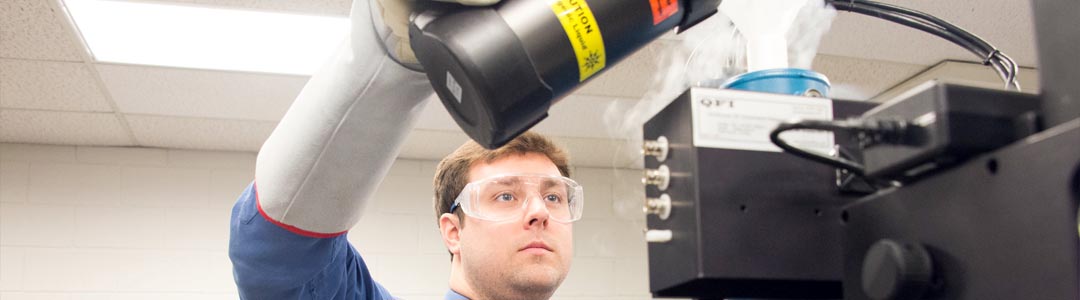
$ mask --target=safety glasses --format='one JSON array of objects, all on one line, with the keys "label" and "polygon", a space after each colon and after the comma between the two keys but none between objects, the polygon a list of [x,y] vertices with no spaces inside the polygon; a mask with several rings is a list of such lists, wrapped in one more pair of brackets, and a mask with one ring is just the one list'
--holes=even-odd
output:
[{"label": "safety glasses", "polygon": [[565,223],[572,222],[581,219],[583,208],[583,191],[581,186],[576,182],[566,177],[534,174],[511,174],[491,177],[468,183],[456,199],[450,210],[452,212],[459,206],[470,217],[491,221],[504,221],[518,218],[522,218],[532,200],[540,201],[544,204],[552,220]]}]

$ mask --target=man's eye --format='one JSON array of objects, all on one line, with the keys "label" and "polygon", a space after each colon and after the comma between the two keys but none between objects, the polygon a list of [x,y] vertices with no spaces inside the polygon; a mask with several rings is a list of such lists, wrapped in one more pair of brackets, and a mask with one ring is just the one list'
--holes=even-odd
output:
[{"label": "man's eye", "polygon": [[547,201],[552,202],[561,202],[563,198],[558,195],[552,194],[550,194],[545,197]]},{"label": "man's eye", "polygon": [[512,194],[506,193],[502,193],[496,196],[497,201],[498,200],[503,201],[512,201],[514,200],[514,196]]}]

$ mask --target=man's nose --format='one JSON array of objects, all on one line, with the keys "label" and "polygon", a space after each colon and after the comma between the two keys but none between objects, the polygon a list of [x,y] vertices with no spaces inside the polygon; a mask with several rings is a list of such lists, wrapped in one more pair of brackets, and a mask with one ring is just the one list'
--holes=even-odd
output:
[{"label": "man's nose", "polygon": [[533,195],[527,201],[525,212],[525,218],[526,222],[524,224],[525,228],[528,229],[533,226],[539,226],[542,228],[546,226],[549,218],[550,218],[550,213],[541,196]]}]

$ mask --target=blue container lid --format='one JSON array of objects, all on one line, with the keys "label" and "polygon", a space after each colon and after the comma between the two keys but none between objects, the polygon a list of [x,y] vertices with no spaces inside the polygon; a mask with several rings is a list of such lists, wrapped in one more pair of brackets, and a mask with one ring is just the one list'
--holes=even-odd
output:
[{"label": "blue container lid", "polygon": [[807,79],[817,81],[823,84],[832,86],[826,76],[820,73],[805,69],[793,68],[780,68],[778,69],[772,69],[762,70],[746,73],[733,77],[726,81],[723,85],[725,87],[737,86],[742,85],[748,82],[766,79],[775,79],[779,78],[792,79]]},{"label": "blue container lid", "polygon": [[828,97],[830,88],[829,80],[822,74],[810,70],[793,68],[781,68],[756,71],[739,75],[727,80],[722,87],[728,89],[752,91],[769,93],[804,96],[821,97]]}]

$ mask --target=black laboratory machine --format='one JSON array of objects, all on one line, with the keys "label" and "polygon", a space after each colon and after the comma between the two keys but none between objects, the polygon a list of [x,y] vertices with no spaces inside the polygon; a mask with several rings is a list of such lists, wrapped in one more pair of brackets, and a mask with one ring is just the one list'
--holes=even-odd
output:
[{"label": "black laboratory machine", "polygon": [[[705,299],[1080,299],[1080,271],[1077,215],[1080,198],[1080,103],[1080,61],[1068,56],[1080,50],[1080,2],[1035,0],[1033,6],[1040,62],[1041,93],[1037,95],[929,81],[881,105],[835,100],[813,99],[729,90],[690,89],[644,125],[649,243],[650,289],[654,296]],[[1015,84],[1015,62],[993,60],[999,50],[985,47],[979,54],[1010,83]],[[763,129],[757,118],[771,115],[779,123]],[[753,108],[771,106],[766,114]],[[956,33],[958,29],[942,26],[946,32]],[[836,3],[842,5],[860,5],[865,2]],[[960,40],[961,34],[945,35]]]},{"label": "black laboratory machine", "polygon": [[[971,33],[931,15],[885,3],[861,0],[826,1],[837,9],[874,17],[936,35],[974,53],[979,61],[999,72],[1011,90],[986,89],[943,82],[927,82],[883,104],[828,99],[816,74],[795,71],[803,84],[742,86],[730,81],[726,89],[690,88],[643,125],[650,291],[657,298],[730,299],[1080,299],[1080,236],[1077,216],[1080,197],[1080,61],[1072,56],[1080,50],[1080,2],[1068,0],[1033,0],[1032,8],[1039,62],[1040,94],[1018,93],[1017,65],[1000,50]],[[478,9],[436,9],[416,17],[411,30],[415,50],[440,98],[463,130],[482,145],[494,148],[541,121],[557,100],[604,69],[592,51],[603,46],[608,67],[671,28],[683,30],[716,12],[719,1],[651,0],[505,0],[497,6]],[[556,17],[558,10],[580,12],[583,5],[592,11],[565,20]],[[597,25],[603,41],[594,40],[583,24]],[[470,30],[468,26],[493,25],[482,31]]]}]

